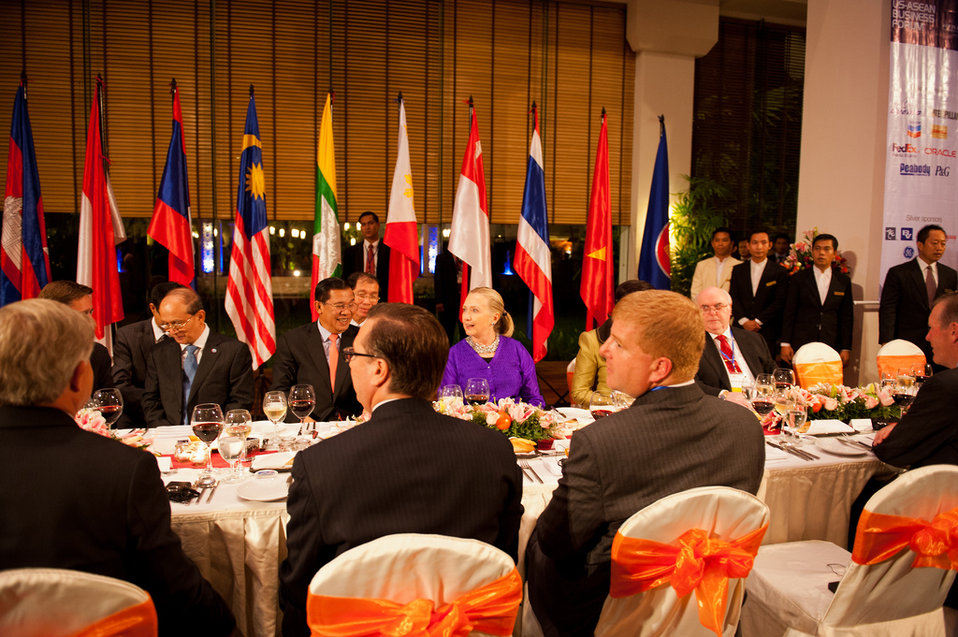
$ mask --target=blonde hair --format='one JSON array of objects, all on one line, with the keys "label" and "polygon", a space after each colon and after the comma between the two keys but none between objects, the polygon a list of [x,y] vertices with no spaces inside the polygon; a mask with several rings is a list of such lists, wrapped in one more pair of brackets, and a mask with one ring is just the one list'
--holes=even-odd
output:
[{"label": "blonde hair", "polygon": [[504,309],[504,302],[500,294],[492,288],[486,287],[476,287],[469,291],[470,295],[476,294],[484,298],[493,312],[498,312],[500,316],[499,320],[495,323],[494,328],[497,334],[508,337],[511,337],[514,331],[514,324],[512,319],[508,312]]},{"label": "blonde hair", "polygon": [[91,318],[59,302],[47,299],[30,299],[10,304],[0,309],[0,405],[15,406],[27,406],[52,402],[63,392],[78,364],[89,359],[93,346],[94,324]]},{"label": "blonde hair", "polygon": [[654,358],[665,357],[672,362],[672,382],[684,382],[693,378],[697,370],[704,346],[705,327],[699,308],[688,298],[674,292],[661,290],[648,290],[638,294],[631,294],[624,297],[613,309],[613,324],[622,323],[633,325],[637,331],[638,344],[644,352]]}]

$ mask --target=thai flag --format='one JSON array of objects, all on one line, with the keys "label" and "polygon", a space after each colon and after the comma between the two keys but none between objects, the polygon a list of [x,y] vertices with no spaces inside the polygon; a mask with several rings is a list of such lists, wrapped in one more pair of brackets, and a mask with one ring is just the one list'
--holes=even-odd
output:
[{"label": "thai flag", "polygon": [[26,100],[26,78],[22,77],[15,99],[10,138],[5,196],[0,234],[0,306],[23,299],[37,297],[40,291],[50,280],[50,268],[42,201],[33,141]]},{"label": "thai flag", "polygon": [[528,286],[533,296],[532,329],[533,359],[538,362],[547,354],[547,340],[554,326],[554,317],[552,297],[551,254],[548,229],[543,160],[536,106],[533,102],[535,126],[530,147],[527,170],[513,269]]},{"label": "thai flag", "polygon": [[262,150],[253,91],[251,86],[241,154],[237,208],[225,305],[225,309],[231,320],[240,341],[247,343],[251,352],[253,369],[257,368],[275,352],[275,334],[274,309],[271,288],[271,267],[265,195],[266,190],[262,156]]},{"label": "thai flag", "polygon": [[188,170],[183,132],[183,121],[178,92],[175,81],[172,82],[173,108],[172,133],[165,166],[151,221],[148,230],[148,234],[169,250],[169,280],[195,288],[194,256],[188,182]]},{"label": "thai flag", "polygon": [[669,207],[669,183],[667,141],[664,123],[664,116],[659,115],[660,135],[653,175],[638,270],[638,278],[647,281],[656,289],[670,289],[670,255],[668,211]]}]

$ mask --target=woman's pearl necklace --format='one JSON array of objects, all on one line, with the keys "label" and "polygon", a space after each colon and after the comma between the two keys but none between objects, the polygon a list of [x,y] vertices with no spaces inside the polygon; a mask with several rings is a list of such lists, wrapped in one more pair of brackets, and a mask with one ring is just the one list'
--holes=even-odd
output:
[{"label": "woman's pearl necklace", "polygon": [[496,351],[499,344],[499,336],[497,335],[494,341],[489,345],[481,345],[471,336],[466,337],[467,343],[473,348],[476,353],[481,355],[486,354],[494,354]]}]

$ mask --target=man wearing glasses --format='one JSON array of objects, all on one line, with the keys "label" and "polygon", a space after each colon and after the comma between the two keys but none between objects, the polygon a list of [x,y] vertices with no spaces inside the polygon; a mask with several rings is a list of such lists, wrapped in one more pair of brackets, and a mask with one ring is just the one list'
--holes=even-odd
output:
[{"label": "man wearing glasses", "polygon": [[356,306],[352,316],[351,325],[358,328],[365,322],[370,310],[380,301],[379,290],[379,282],[374,276],[361,272],[354,272],[345,280],[353,292]]},{"label": "man wearing glasses", "polygon": [[[279,338],[274,358],[272,391],[289,392],[291,386],[298,384],[310,384],[314,388],[316,403],[313,412],[306,422],[335,420],[359,414],[362,408],[356,398],[343,350],[351,346],[359,328],[349,325],[356,307],[353,292],[343,279],[331,277],[318,282],[314,293],[317,321],[290,330]],[[298,422],[296,416],[288,412],[287,421]]]},{"label": "man wearing glasses", "polygon": [[705,393],[718,396],[748,406],[747,402],[740,390],[751,383],[757,373],[771,373],[776,366],[764,339],[758,334],[730,324],[732,313],[732,299],[726,290],[713,286],[701,291],[695,300],[701,312],[706,332],[706,341],[695,378],[699,386]]},{"label": "man wearing glasses", "polygon": [[215,403],[220,405],[224,413],[232,409],[251,409],[254,392],[251,355],[246,344],[211,331],[205,322],[205,314],[200,297],[191,288],[178,288],[168,292],[159,305],[160,326],[171,337],[156,345],[150,352],[142,404],[145,419],[148,427],[188,424],[192,410],[199,403]]}]

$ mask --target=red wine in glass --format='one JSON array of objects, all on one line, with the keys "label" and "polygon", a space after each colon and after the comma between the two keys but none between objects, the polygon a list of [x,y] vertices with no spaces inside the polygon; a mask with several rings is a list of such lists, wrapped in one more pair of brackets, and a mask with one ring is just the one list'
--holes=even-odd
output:
[{"label": "red wine in glass", "polygon": [[485,404],[488,400],[488,396],[480,394],[467,394],[464,398],[466,403],[470,405],[480,405]]},{"label": "red wine in glass", "polygon": [[599,419],[610,415],[614,412],[609,409],[592,409],[590,412],[594,419]]},{"label": "red wine in glass", "polygon": [[122,413],[123,407],[122,405],[100,405],[97,409],[105,421],[108,427],[112,427],[115,422],[119,419]]},{"label": "red wine in glass", "polygon": [[223,425],[219,422],[199,422],[192,425],[192,430],[197,437],[206,444],[209,445],[217,438],[222,430]]},{"label": "red wine in glass", "polygon": [[914,400],[915,396],[911,394],[905,393],[894,393],[893,396],[895,403],[901,407],[907,408]]},{"label": "red wine in glass", "polygon": [[295,399],[289,401],[289,407],[295,416],[301,420],[308,416],[313,411],[315,404],[315,400],[305,399]]},{"label": "red wine in glass", "polygon": [[791,386],[791,384],[787,382],[780,381],[776,381],[775,383],[775,387],[777,391],[783,391],[789,389]]},{"label": "red wine in glass", "polygon": [[767,415],[774,409],[774,405],[772,401],[762,400],[753,400],[752,405],[753,409],[758,413],[763,416]]}]

